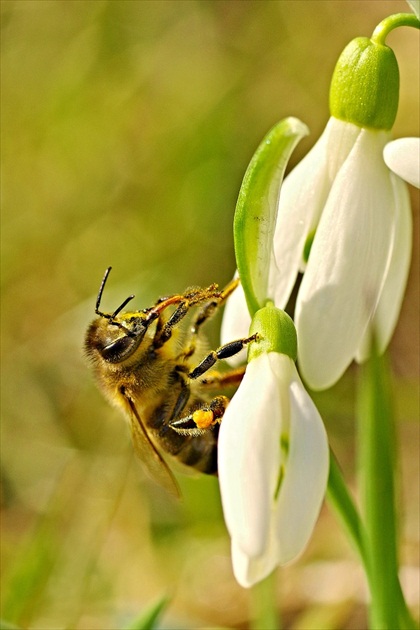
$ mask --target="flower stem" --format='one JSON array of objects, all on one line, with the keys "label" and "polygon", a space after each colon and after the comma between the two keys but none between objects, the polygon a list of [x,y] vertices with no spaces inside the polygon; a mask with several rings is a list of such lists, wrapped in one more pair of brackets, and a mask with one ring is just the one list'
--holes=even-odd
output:
[{"label": "flower stem", "polygon": [[[374,576],[371,572],[365,545],[366,535],[361,519],[352,497],[349,491],[334,453],[330,450],[330,467],[327,494],[327,499],[340,518],[349,537],[359,555],[365,570],[366,575],[371,591],[376,589],[372,583]],[[395,596],[398,612],[399,624],[397,627],[403,630],[417,630],[418,626],[413,619],[405,601],[399,580],[397,580]]]},{"label": "flower stem", "polygon": [[390,388],[390,375],[386,358],[378,356],[374,345],[371,358],[361,369],[358,406],[361,489],[361,500],[365,517],[364,549],[371,594],[371,628],[397,630],[403,627],[410,627],[407,621],[411,618],[404,600],[399,581],[398,572],[395,497],[395,446],[394,421]]},{"label": "flower stem", "polygon": [[420,28],[420,22],[416,15],[409,13],[398,13],[400,14],[395,14],[388,17],[379,23],[374,30],[371,39],[372,42],[381,45],[385,45],[385,40],[390,31],[398,27],[407,26],[416,28]]},{"label": "flower stem", "polygon": [[251,618],[250,623],[251,630],[281,630],[280,617],[276,601],[276,582],[277,572],[275,571],[266,578],[251,588],[250,595],[251,598],[250,607]]}]

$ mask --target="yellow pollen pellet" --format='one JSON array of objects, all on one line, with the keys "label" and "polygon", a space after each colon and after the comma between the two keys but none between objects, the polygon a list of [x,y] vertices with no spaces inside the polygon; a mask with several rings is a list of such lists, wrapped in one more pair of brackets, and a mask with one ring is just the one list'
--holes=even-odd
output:
[{"label": "yellow pollen pellet", "polygon": [[210,427],[214,422],[213,411],[197,410],[192,415],[193,420],[198,428],[202,429],[206,429]]}]

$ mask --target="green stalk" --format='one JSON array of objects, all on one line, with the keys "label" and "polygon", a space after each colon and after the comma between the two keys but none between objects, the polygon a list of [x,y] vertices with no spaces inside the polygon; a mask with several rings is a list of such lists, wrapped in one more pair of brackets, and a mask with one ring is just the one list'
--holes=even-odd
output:
[{"label": "green stalk", "polygon": [[362,367],[359,389],[358,412],[361,494],[361,498],[365,519],[365,547],[371,594],[370,624],[373,629],[396,630],[407,625],[403,620],[408,612],[400,586],[398,573],[395,496],[395,443],[394,422],[390,386],[390,380],[388,364],[385,358],[378,355],[374,344],[371,359]]},{"label": "green stalk", "polygon": [[250,592],[250,624],[251,630],[280,630],[280,616],[277,605],[276,594],[276,582],[277,572],[275,571],[266,578],[253,586]]},{"label": "green stalk", "polygon": [[398,580],[398,590],[397,594],[398,602],[399,616],[400,626],[401,630],[419,630],[419,627],[411,615],[411,613],[407,605],[402,591],[400,582]]},{"label": "green stalk", "polygon": [[400,13],[389,16],[382,21],[378,25],[375,29],[372,35],[371,40],[376,43],[384,46],[386,38],[389,33],[396,28],[405,26],[412,27],[419,29],[420,27],[420,22],[417,16],[411,13]]},{"label": "green stalk", "polygon": [[[341,470],[333,452],[330,450],[330,467],[327,494],[327,500],[336,513],[343,524],[349,538],[359,555],[364,568],[365,572],[371,591],[376,588],[372,585],[373,577],[371,573],[367,554],[365,546],[366,534],[357,509],[342,474]],[[405,601],[401,586],[397,579],[395,596],[397,601],[399,624],[398,628],[402,630],[417,630],[418,626],[413,619]]]}]

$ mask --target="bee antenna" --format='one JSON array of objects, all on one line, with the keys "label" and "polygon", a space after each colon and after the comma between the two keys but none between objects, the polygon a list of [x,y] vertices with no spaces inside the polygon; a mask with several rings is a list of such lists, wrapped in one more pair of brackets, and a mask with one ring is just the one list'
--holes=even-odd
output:
[{"label": "bee antenna", "polygon": [[127,304],[127,303],[131,301],[135,296],[133,293],[132,295],[128,296],[123,302],[114,312],[111,316],[111,319],[114,319]]},{"label": "bee antenna", "polygon": [[132,332],[127,328],[123,325],[118,322],[113,321],[118,314],[125,307],[128,302],[132,300],[136,296],[132,295],[128,296],[116,310],[111,314],[104,313],[99,310],[101,300],[105,285],[109,275],[112,268],[110,265],[106,270],[100,286],[96,302],[95,311],[96,314],[109,320],[113,324],[119,327],[127,332],[130,336],[134,336]]},{"label": "bee antenna", "polygon": [[106,269],[106,270],[100,286],[96,302],[95,313],[101,316],[105,316],[104,315],[103,313],[99,311],[100,304],[105,285],[112,267],[111,266]]}]

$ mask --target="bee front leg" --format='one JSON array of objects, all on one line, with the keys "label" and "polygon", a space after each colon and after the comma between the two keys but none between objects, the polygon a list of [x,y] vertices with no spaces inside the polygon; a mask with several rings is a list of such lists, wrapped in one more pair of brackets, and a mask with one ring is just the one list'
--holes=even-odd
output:
[{"label": "bee front leg", "polygon": [[234,279],[224,288],[216,298],[211,300],[200,309],[193,321],[190,329],[191,339],[188,348],[182,353],[185,358],[190,357],[193,355],[196,349],[198,333],[202,325],[209,319],[210,319],[218,308],[223,305],[226,300],[236,288],[239,283],[239,279]]},{"label": "bee front leg", "polygon": [[239,280],[235,279],[230,282],[220,293],[217,299],[213,299],[202,307],[195,318],[191,328],[191,333],[195,335],[197,334],[202,324],[212,317],[217,308],[224,304],[226,300],[231,294],[239,284]]},{"label": "bee front leg", "polygon": [[167,342],[172,335],[172,331],[187,314],[191,308],[209,300],[219,299],[224,293],[217,290],[217,285],[211,285],[206,289],[199,289],[193,290],[181,296],[173,296],[164,300],[151,310],[160,314],[169,306],[178,305],[176,309],[172,314],[167,322],[164,323],[160,317],[153,344],[155,349],[159,348]]},{"label": "bee front leg", "polygon": [[172,330],[185,316],[187,314],[190,307],[187,301],[182,301],[176,309],[172,314],[167,322],[163,322],[161,318],[159,318],[158,324],[156,332],[153,343],[154,350],[161,347],[169,340],[172,335]]}]

